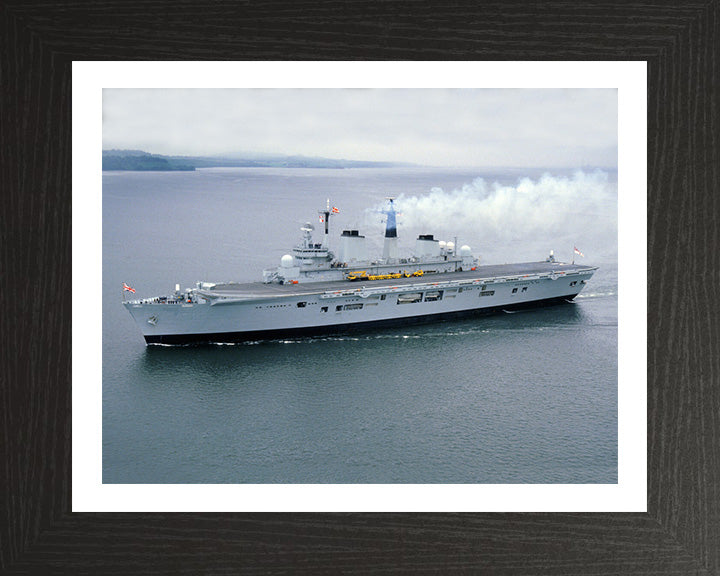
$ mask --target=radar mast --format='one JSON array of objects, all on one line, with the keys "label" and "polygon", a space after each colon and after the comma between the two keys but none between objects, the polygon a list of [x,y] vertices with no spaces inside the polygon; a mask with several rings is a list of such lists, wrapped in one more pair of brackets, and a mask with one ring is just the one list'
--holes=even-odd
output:
[{"label": "radar mast", "polygon": [[383,250],[383,258],[386,262],[390,262],[396,260],[398,255],[397,246],[397,223],[396,216],[397,214],[394,208],[394,197],[386,197],[390,204],[388,209],[383,211],[386,216],[386,226]]}]

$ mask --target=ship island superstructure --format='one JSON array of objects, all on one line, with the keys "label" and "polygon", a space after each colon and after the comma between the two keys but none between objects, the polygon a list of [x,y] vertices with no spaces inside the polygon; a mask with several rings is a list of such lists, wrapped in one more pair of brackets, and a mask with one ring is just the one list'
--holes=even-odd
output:
[{"label": "ship island superstructure", "polygon": [[278,266],[263,271],[262,283],[218,283],[198,282],[195,287],[182,290],[178,284],[172,294],[122,302],[135,320],[147,344],[174,344],[247,341],[342,333],[388,326],[453,319],[481,313],[573,301],[598,267],[556,262],[552,252],[544,261],[513,264],[481,265],[468,246],[456,247],[456,242],[439,241],[431,234],[422,234],[416,239],[414,253],[406,258],[398,255],[397,216],[393,199],[389,197],[382,257],[375,259],[368,258],[364,236],[357,230],[342,230],[336,254],[329,248],[329,220],[338,211],[329,204],[319,212],[320,223],[324,225],[324,237],[319,243],[313,238],[314,226],[308,222],[301,227],[302,239],[289,254],[283,255]]}]

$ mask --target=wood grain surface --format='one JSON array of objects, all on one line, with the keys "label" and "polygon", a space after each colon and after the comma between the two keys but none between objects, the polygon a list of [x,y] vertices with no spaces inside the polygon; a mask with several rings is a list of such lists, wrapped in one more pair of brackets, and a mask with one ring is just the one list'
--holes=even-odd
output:
[{"label": "wood grain surface", "polygon": [[[720,190],[720,0],[682,2],[594,0],[584,2],[376,1],[157,1],[120,0],[42,2],[6,0],[0,4],[0,264],[1,338],[0,403],[0,571],[4,574],[445,574],[556,575],[583,574],[720,575],[720,246],[718,214]],[[71,273],[71,61],[144,59],[497,60],[648,60],[648,514],[75,514],[71,512],[71,295],[73,288]],[[633,290],[625,278],[620,290]]]}]

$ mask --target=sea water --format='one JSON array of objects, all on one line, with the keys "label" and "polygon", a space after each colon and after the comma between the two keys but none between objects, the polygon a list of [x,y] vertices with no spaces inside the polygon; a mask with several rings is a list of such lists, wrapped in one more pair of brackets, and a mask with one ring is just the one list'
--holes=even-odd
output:
[{"label": "sea water", "polygon": [[[515,170],[495,171],[398,167],[362,169],[233,168],[161,173],[109,172],[103,174],[102,457],[104,483],[617,483],[617,190],[614,174]],[[384,198],[396,196],[400,248],[410,251],[419,232],[470,246],[484,263],[543,260],[553,248],[559,260],[570,261],[576,244],[586,256],[577,260],[601,267],[573,304],[428,325],[378,330],[360,335],[204,346],[146,346],[137,326],[122,305],[122,282],[134,287],[138,298],[170,293],[178,282],[184,289],[200,281],[256,281],[298,242],[304,222],[314,223],[318,242],[323,229],[317,217],[328,201],[341,210],[331,223],[331,243],[344,228],[361,230],[374,254],[382,250]]]}]

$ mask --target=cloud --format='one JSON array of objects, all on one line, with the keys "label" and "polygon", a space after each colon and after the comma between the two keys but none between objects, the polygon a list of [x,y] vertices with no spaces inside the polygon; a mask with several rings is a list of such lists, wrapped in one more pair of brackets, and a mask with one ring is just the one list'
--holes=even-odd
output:
[{"label": "cloud", "polygon": [[[578,171],[571,176],[556,176],[546,174],[536,180],[522,178],[512,185],[494,183],[478,178],[458,189],[447,191],[435,187],[427,195],[399,196],[395,203],[400,214],[399,228],[406,239],[420,233],[440,232],[444,240],[451,240],[456,235],[461,238],[461,243],[474,243],[487,255],[496,258],[510,257],[520,252],[528,257],[539,256],[542,250],[561,249],[570,252],[574,244],[599,259],[614,260],[617,256],[617,187],[605,171],[586,172]],[[377,206],[368,211],[368,222],[377,220],[377,212],[383,207]]]},{"label": "cloud", "polygon": [[617,91],[608,89],[589,90],[527,89],[175,89],[107,89],[103,91],[103,147],[108,148],[138,148],[161,154],[209,155],[247,152],[293,154],[364,160],[383,160],[439,166],[521,166],[548,167],[617,166]]}]

